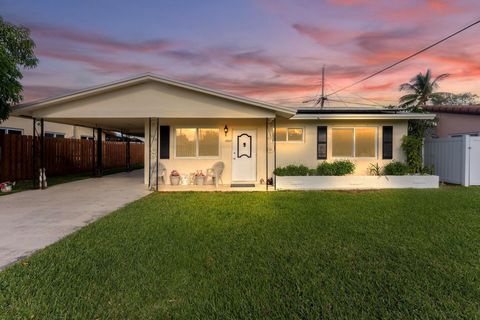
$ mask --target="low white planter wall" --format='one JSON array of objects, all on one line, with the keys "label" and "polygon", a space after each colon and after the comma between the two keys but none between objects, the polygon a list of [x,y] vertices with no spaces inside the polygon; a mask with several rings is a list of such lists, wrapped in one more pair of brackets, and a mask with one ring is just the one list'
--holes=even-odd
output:
[{"label": "low white planter wall", "polygon": [[411,176],[276,176],[276,185],[278,190],[343,190],[374,189],[416,188],[420,189],[427,188],[439,188],[439,176],[427,175],[417,176],[413,175]]}]

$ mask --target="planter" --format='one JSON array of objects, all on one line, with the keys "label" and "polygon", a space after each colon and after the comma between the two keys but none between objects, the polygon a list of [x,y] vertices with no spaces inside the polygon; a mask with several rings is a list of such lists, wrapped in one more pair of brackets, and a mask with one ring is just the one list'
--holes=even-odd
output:
[{"label": "planter", "polygon": [[195,178],[195,184],[198,185],[204,185],[205,183],[205,176],[198,176],[196,177]]},{"label": "planter", "polygon": [[181,180],[180,176],[170,176],[170,181],[171,185],[179,185],[180,183],[180,178]]},{"label": "planter", "polygon": [[276,177],[276,185],[278,190],[351,190],[388,189],[411,188],[419,189],[430,188],[439,188],[439,177],[431,175],[408,175],[406,176],[280,176]]}]

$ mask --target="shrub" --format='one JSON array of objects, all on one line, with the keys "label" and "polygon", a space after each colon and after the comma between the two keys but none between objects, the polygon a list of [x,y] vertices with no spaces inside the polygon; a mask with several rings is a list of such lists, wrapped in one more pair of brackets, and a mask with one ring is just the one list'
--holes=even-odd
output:
[{"label": "shrub", "polygon": [[396,161],[394,161],[384,166],[384,174],[387,175],[393,175],[397,176],[402,175],[407,175],[409,172],[409,166],[406,164],[402,162]]},{"label": "shrub", "polygon": [[318,165],[316,170],[316,174],[320,176],[341,176],[353,173],[355,169],[355,165],[352,161],[346,160],[339,160],[331,163],[327,162],[324,162]]},{"label": "shrub", "polygon": [[311,173],[311,169],[303,165],[289,165],[285,167],[279,167],[274,170],[274,174],[277,176],[306,176],[310,174]]},{"label": "shrub", "polygon": [[423,139],[419,137],[413,136],[404,136],[402,139],[402,148],[406,155],[407,159],[407,163],[412,173],[420,173],[422,169],[423,165],[422,151],[423,143]]}]

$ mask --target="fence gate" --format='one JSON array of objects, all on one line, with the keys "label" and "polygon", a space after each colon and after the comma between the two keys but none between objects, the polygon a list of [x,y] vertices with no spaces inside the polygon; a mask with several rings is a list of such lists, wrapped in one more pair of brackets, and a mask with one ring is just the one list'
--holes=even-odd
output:
[{"label": "fence gate", "polygon": [[470,179],[469,184],[472,185],[480,185],[480,137],[470,137],[470,151],[469,149],[470,157]]},{"label": "fence gate", "polygon": [[465,186],[474,185],[480,185],[480,137],[476,137],[465,135],[460,137],[456,137],[435,139],[429,139],[425,141],[424,157],[425,161],[425,165],[434,167],[435,173],[439,176],[441,181],[456,184],[460,184]]}]

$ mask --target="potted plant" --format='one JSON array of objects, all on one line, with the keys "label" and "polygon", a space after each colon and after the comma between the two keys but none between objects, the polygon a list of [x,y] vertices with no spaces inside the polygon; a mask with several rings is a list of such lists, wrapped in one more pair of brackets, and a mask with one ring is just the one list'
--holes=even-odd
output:
[{"label": "potted plant", "polygon": [[204,185],[205,183],[205,177],[206,177],[204,173],[200,170],[195,173],[195,184],[198,185]]},{"label": "potted plant", "polygon": [[3,192],[12,192],[13,188],[13,187],[15,184],[15,182],[5,181],[7,182],[0,183],[0,191]]},{"label": "potted plant", "polygon": [[178,171],[173,169],[170,175],[170,181],[171,185],[179,185],[180,183],[180,175]]}]

